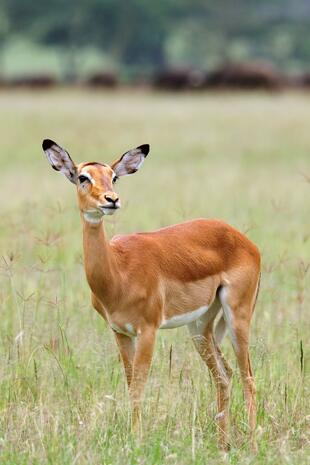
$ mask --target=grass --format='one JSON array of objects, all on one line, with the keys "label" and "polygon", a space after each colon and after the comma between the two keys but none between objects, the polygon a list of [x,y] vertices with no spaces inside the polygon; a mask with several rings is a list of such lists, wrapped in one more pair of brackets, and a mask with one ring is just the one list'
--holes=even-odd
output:
[{"label": "grass", "polygon": [[232,464],[306,464],[309,457],[309,242],[309,144],[310,96],[299,94],[260,95],[158,94],[120,92],[115,94],[57,91],[49,93],[0,93],[1,154],[0,300],[1,310],[0,343],[0,464],[90,464],[94,465],[217,464],[223,460],[217,449],[215,422],[215,389],[184,328],[160,332],[145,398],[143,439],[139,442],[129,434],[128,398],[125,381],[112,334],[91,306],[82,263],[81,229],[73,186],[50,168],[41,151],[41,140],[48,136],[66,147],[76,161],[110,161],[129,148],[149,141],[152,151],[141,172],[118,183],[123,209],[105,224],[110,234],[152,229],[194,217],[216,217],[224,219],[244,232],[258,244],[263,256],[262,284],[252,328],[251,351],[258,390],[258,454],[254,457],[249,450],[246,433],[246,417],[236,364],[228,340],[223,347],[235,371],[231,409],[231,451],[226,461]]}]

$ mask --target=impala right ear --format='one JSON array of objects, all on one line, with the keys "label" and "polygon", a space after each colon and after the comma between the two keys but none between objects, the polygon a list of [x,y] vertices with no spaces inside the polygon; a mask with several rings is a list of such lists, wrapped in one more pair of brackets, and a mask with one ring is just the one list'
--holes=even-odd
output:
[{"label": "impala right ear", "polygon": [[111,165],[111,167],[115,173],[118,177],[127,175],[135,173],[140,168],[149,152],[150,148],[149,144],[144,144],[134,149],[130,150],[125,153],[118,159],[114,161]]},{"label": "impala right ear", "polygon": [[77,168],[75,164],[72,160],[67,151],[61,147],[53,141],[49,139],[44,139],[42,145],[43,150],[49,162],[53,169],[59,171],[67,177],[72,183],[76,184],[77,180]]}]

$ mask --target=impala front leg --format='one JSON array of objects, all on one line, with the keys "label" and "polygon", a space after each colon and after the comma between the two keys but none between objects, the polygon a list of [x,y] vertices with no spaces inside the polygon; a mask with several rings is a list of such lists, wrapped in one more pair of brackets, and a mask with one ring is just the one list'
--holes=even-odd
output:
[{"label": "impala front leg", "polygon": [[128,388],[130,388],[132,378],[133,362],[135,351],[135,344],[134,339],[130,337],[120,333],[114,332],[116,341],[118,346],[123,363],[127,381]]},{"label": "impala front leg", "polygon": [[143,393],[152,359],[154,349],[156,333],[156,329],[152,327],[147,327],[142,330],[137,339],[136,348],[133,363],[132,377],[129,391],[132,408],[132,426],[135,431],[141,432],[141,415],[140,406]]}]

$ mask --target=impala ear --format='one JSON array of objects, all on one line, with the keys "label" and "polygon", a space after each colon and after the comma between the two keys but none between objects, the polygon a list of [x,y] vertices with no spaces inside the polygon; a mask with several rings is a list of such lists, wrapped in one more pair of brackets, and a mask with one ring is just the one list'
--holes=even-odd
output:
[{"label": "impala ear", "polygon": [[61,147],[53,141],[49,139],[44,139],[42,145],[43,150],[49,162],[53,169],[59,171],[67,177],[72,183],[76,184],[77,180],[77,170],[76,166],[69,155],[68,152]]},{"label": "impala ear", "polygon": [[140,146],[125,153],[118,159],[114,161],[111,165],[111,167],[115,173],[118,177],[135,173],[140,168],[149,152],[150,148],[149,144],[144,144]]}]

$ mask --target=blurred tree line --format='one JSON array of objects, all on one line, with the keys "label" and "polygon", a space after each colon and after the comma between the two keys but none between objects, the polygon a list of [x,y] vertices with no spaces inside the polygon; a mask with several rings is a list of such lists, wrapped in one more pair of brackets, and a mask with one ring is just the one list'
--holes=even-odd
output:
[{"label": "blurred tree line", "polygon": [[110,57],[112,61],[125,70],[146,73],[169,66],[190,66],[209,69],[224,61],[242,61],[260,59],[271,61],[286,71],[302,70],[308,68],[310,60],[310,0],[240,0],[236,1],[222,0],[71,0],[0,0],[0,55],[7,43],[13,37],[20,37],[45,46],[56,48],[63,51],[66,57],[65,64],[67,74],[74,76],[79,53],[85,47],[94,47]]}]

